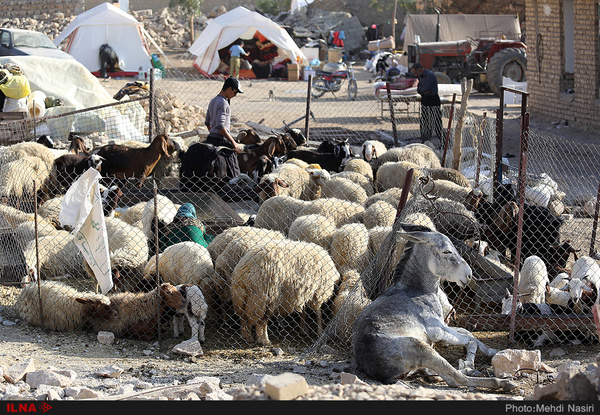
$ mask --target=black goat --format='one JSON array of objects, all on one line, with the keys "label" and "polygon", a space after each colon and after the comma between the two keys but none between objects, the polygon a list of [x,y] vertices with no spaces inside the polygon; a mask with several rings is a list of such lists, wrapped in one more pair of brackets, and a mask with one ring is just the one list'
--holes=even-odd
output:
[{"label": "black goat", "polygon": [[104,159],[100,156],[95,154],[90,156],[67,153],[55,159],[50,179],[50,194],[54,195],[59,194],[67,190],[76,179],[87,170],[91,167],[101,172],[101,166]]},{"label": "black goat", "polygon": [[291,151],[287,154],[288,159],[296,158],[304,161],[310,164],[317,164],[322,168],[328,171],[336,172],[340,172],[348,161],[355,157],[347,141],[323,141],[316,150],[308,149],[299,149]]}]

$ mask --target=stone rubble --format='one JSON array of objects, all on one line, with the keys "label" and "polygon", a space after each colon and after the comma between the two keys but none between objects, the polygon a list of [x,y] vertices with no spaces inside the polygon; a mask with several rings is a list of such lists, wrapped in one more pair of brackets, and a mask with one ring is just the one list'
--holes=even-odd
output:
[{"label": "stone rubble", "polygon": [[342,372],[337,376],[339,382],[321,386],[309,385],[303,375],[296,373],[295,368],[278,375],[254,374],[249,377],[243,387],[232,389],[225,389],[219,378],[210,376],[198,376],[182,384],[174,380],[172,384],[156,383],[138,378],[122,380],[123,369],[114,365],[95,371],[92,378],[78,375],[75,371],[50,367],[42,369],[36,367],[33,358],[28,358],[10,367],[0,367],[0,400],[80,400],[84,399],[115,400],[304,400],[507,400],[525,401],[554,399],[563,400],[585,400],[598,399],[598,387],[600,380],[598,365],[591,364],[584,368],[578,361],[567,362],[558,368],[554,383],[536,386],[534,395],[526,397],[511,396],[450,388],[441,390],[416,386],[400,381],[392,385],[370,384],[351,373]]}]

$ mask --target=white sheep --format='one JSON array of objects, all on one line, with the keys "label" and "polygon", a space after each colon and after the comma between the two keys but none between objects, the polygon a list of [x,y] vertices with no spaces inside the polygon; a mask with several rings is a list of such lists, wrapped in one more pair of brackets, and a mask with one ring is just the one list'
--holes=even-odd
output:
[{"label": "white sheep", "polygon": [[10,226],[14,229],[21,223],[27,221],[35,221],[35,213],[27,213],[15,207],[0,203],[0,215],[7,221]]},{"label": "white sheep", "polygon": [[321,307],[332,297],[336,285],[341,278],[328,252],[320,246],[315,244],[286,239],[271,243],[249,250],[239,262],[231,276],[231,292],[235,312],[240,317],[242,338],[246,341],[252,343],[252,325],[256,328],[256,342],[260,345],[270,345],[267,329],[268,319],[272,316],[286,316],[296,312],[302,313],[311,308],[316,314],[318,333],[322,333]]},{"label": "white sheep", "polygon": [[254,234],[262,229],[266,232],[271,232],[268,229],[248,226],[235,226],[225,230],[214,237],[209,243],[207,249],[214,263],[218,257],[226,248],[231,241],[248,234]]},{"label": "white sheep", "polygon": [[329,250],[331,257],[337,268],[340,272],[345,268],[355,269],[361,274],[368,264],[370,259],[369,242],[369,233],[366,227],[361,223],[351,223],[342,226],[335,230],[332,236]]},{"label": "white sheep", "polygon": [[399,161],[395,162],[388,162],[384,164],[377,170],[375,182],[375,188],[379,193],[395,187],[402,188],[404,187],[406,176],[409,170],[413,170],[412,182],[408,184],[409,187],[418,180],[422,173],[422,171],[417,164],[410,161]]},{"label": "white sheep", "polygon": [[156,210],[156,215],[158,219],[158,225],[159,229],[172,222],[178,210],[178,206],[167,197],[162,195],[157,195],[156,200],[156,209],[154,198],[151,199],[145,203],[143,210],[141,219],[142,223],[142,228],[146,236],[150,241],[154,241],[154,232],[153,232],[155,217],[155,208]]},{"label": "white sheep", "polygon": [[333,221],[336,227],[339,227],[347,223],[360,222],[360,221],[365,209],[362,204],[355,203],[335,198],[322,198],[313,201],[309,201],[299,212],[297,216],[313,214],[319,214],[324,216]]},{"label": "white sheep", "polygon": [[387,152],[387,147],[383,142],[376,140],[368,140],[362,143],[362,156],[364,161],[371,162],[371,160],[380,158],[383,154]]},{"label": "white sheep", "polygon": [[545,263],[540,257],[533,255],[526,258],[521,268],[519,278],[517,290],[520,296],[520,301],[523,303],[534,303],[541,304],[545,303],[545,298],[546,288],[549,284],[548,271]]},{"label": "white sheep", "polygon": [[8,146],[4,146],[0,147],[0,164],[3,164],[18,160],[27,157],[37,157],[41,159],[47,167],[48,171],[51,170],[55,159],[55,155],[49,148],[42,144],[35,142],[21,142]]},{"label": "white sheep", "polygon": [[219,286],[214,288],[221,302],[227,304],[231,303],[230,284],[231,276],[235,267],[239,261],[245,254],[250,249],[269,242],[286,239],[284,235],[278,231],[250,227],[248,232],[243,234],[239,234],[226,245],[223,248],[214,262],[214,269],[218,277]]},{"label": "white sheep", "polygon": [[362,205],[366,200],[368,196],[364,188],[358,184],[351,180],[343,177],[334,176],[329,180],[324,183],[321,187],[321,198],[335,198],[348,201]]},{"label": "white sheep", "polygon": [[39,254],[39,276],[46,279],[54,279],[61,276],[66,275],[76,278],[80,278],[86,276],[86,270],[84,266],[84,259],[78,247],[76,246],[73,235],[66,231],[62,230],[54,234],[50,234],[31,241],[26,244],[23,253],[29,270],[36,270],[36,265],[38,262],[38,252]]},{"label": "white sheep", "polygon": [[264,201],[274,196],[281,195],[285,195],[304,200],[309,200],[308,190],[310,179],[310,175],[306,169],[290,163],[284,163],[270,173],[262,176],[256,188],[259,198],[259,203],[264,203]]},{"label": "white sheep", "polygon": [[25,249],[26,245],[37,237],[41,237],[56,234],[59,232],[56,228],[54,224],[38,216],[37,227],[37,235],[36,232],[36,221],[25,221],[16,226],[15,231],[15,239],[19,242],[21,249]]},{"label": "white sheep", "polygon": [[[91,292],[82,292],[62,282],[56,281],[39,281],[39,287],[37,282],[29,284],[22,289],[15,303],[15,309],[21,319],[33,325],[56,331],[71,331],[85,329],[89,323],[90,309],[86,304],[76,301],[77,298],[85,298],[107,304],[111,303],[107,296]],[[115,318],[114,312],[109,318]]]},{"label": "white sheep", "polygon": [[335,224],[328,218],[322,215],[316,214],[298,216],[290,226],[288,233],[288,239],[315,243],[329,250],[332,236],[336,229]]},{"label": "white sheep", "polygon": [[289,196],[273,196],[261,204],[255,219],[255,226],[257,227],[280,231],[287,235],[290,225],[297,217],[301,215],[302,210],[311,205],[311,201],[305,201]]},{"label": "white sheep", "polygon": [[390,149],[384,154],[374,161],[373,167],[375,171],[388,162],[408,161],[415,164],[420,168],[426,168],[441,167],[441,162],[439,157],[435,151],[424,144],[415,143],[401,147],[397,147]]},{"label": "white sheep", "polygon": [[344,167],[344,172],[353,172],[358,173],[364,176],[369,179],[372,184],[374,177],[373,169],[369,163],[360,159],[356,158],[350,160]]},{"label": "white sheep", "polygon": [[[402,195],[402,189],[398,187],[394,187],[382,192],[376,193],[372,196],[368,197],[364,204],[364,207],[367,208],[372,204],[378,201],[384,201],[388,203],[393,207],[397,209]],[[407,199],[407,201],[410,197],[410,192]]]},{"label": "white sheep", "polygon": [[354,269],[346,269],[341,272],[341,283],[337,293],[332,303],[332,309],[333,319],[329,326],[334,328],[336,337],[343,341],[350,341],[353,324],[360,313],[371,301],[366,295],[362,286],[361,276],[359,272]]},{"label": "white sheep", "polygon": [[397,209],[390,204],[384,201],[377,201],[365,209],[363,216],[363,224],[369,229],[379,226],[393,226],[397,213]]},{"label": "white sheep", "polygon": [[337,173],[332,176],[334,178],[344,178],[348,179],[361,186],[365,191],[368,197],[374,195],[375,191],[373,183],[373,177],[370,178],[358,172],[352,171],[344,171]]},{"label": "white sheep", "polygon": [[449,167],[436,167],[425,169],[424,175],[428,176],[434,180],[445,180],[450,181],[459,185],[463,187],[470,188],[472,187],[470,182],[467,177],[457,170]]},{"label": "white sheep", "polygon": [[464,204],[467,196],[471,193],[472,189],[469,187],[465,187],[457,184],[451,181],[438,179],[440,180],[431,180],[423,186],[423,192],[429,197],[434,197],[450,199]]},{"label": "white sheep", "polygon": [[201,343],[205,343],[205,323],[208,307],[202,292],[200,288],[194,285],[180,284],[175,287],[182,295],[184,299],[183,308],[175,310],[175,315],[173,318],[174,337],[176,338],[184,333],[184,317],[187,319],[191,329],[191,336],[189,340],[197,340]]},{"label": "white sheep", "polygon": [[[163,252],[158,255],[158,271],[160,276],[163,281],[174,285],[185,284],[202,286],[202,280],[213,278],[215,273],[213,263],[207,248],[195,242],[185,241],[168,246]],[[155,255],[145,262],[143,274],[145,280],[153,280],[156,275],[157,262]]]},{"label": "white sheep", "polygon": [[124,209],[117,209],[119,219],[120,219],[129,224],[139,227],[143,227],[142,222],[142,218],[144,213],[144,209],[147,202],[139,202]]},{"label": "white sheep", "polygon": [[48,186],[50,175],[50,171],[46,163],[39,157],[26,156],[20,159],[0,164],[0,196],[21,198],[26,197],[33,197],[37,194],[42,194],[48,190]]}]

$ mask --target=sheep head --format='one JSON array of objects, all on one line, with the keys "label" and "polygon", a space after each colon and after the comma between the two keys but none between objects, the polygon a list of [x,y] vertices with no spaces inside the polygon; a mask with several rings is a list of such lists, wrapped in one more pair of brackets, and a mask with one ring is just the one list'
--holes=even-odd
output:
[{"label": "sheep head", "polygon": [[184,306],[185,300],[181,292],[178,291],[176,287],[169,283],[163,283],[158,289],[162,304],[167,306],[172,307],[176,309],[180,309]]},{"label": "sheep head", "polygon": [[118,319],[119,313],[116,307],[112,303],[108,304],[104,303],[102,300],[96,299],[80,298],[76,298],[75,301],[82,304],[86,306],[86,310],[85,313],[88,317],[101,320],[114,321]]}]

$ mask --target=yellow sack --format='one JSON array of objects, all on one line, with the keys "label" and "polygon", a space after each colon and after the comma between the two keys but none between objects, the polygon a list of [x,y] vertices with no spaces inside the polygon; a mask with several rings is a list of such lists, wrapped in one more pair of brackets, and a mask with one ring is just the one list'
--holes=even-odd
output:
[{"label": "yellow sack", "polygon": [[0,89],[7,97],[15,99],[19,99],[27,97],[31,92],[30,85],[28,79],[23,75],[14,75],[6,70],[4,69],[0,71],[5,71],[7,75],[8,79],[6,83],[0,85]]}]

